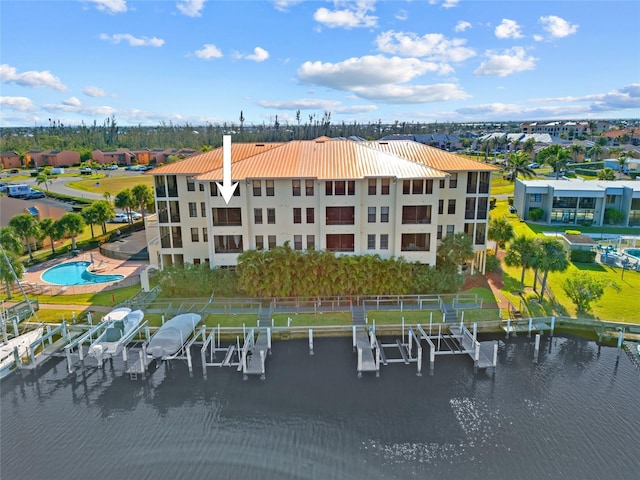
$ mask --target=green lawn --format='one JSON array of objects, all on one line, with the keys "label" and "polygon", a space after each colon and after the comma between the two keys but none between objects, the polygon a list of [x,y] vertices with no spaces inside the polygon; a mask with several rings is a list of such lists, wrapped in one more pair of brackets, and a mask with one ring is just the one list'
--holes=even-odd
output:
[{"label": "green lawn", "polygon": [[131,188],[139,184],[143,184],[153,187],[153,177],[149,175],[121,176],[106,178],[103,174],[75,182],[71,182],[67,184],[68,187],[83,191],[100,194],[108,192],[114,196],[119,192],[127,188]]}]

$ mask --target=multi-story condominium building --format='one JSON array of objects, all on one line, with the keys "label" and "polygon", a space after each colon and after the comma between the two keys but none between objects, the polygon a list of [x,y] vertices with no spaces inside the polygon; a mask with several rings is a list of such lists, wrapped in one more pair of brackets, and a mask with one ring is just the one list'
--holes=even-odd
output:
[{"label": "multi-story condominium building", "polygon": [[572,139],[580,135],[585,135],[596,132],[590,132],[589,122],[583,121],[555,121],[551,122],[526,122],[521,125],[522,133],[529,134],[539,133],[552,135],[558,137],[563,134],[566,135],[566,138]]},{"label": "multi-story condominium building", "polygon": [[363,142],[322,138],[316,140],[279,143],[234,143],[231,148],[232,179],[240,183],[227,205],[216,186],[223,179],[223,147],[151,170],[154,180],[156,213],[146,219],[147,240],[150,259],[161,267],[186,263],[207,263],[213,266],[235,266],[240,253],[248,249],[270,249],[288,242],[294,250],[316,249],[351,254],[377,254],[384,258],[403,257],[408,261],[435,265],[437,245],[440,239],[452,233],[464,232],[472,236],[475,252],[472,268],[484,271],[491,174],[495,167],[412,141]]},{"label": "multi-story condominium building", "polygon": [[541,208],[544,212],[542,221],[550,225],[603,225],[605,217],[605,209],[614,208],[624,213],[623,226],[640,226],[640,181],[605,181],[597,180],[585,181],[581,179],[551,180],[524,180],[516,179],[513,205],[520,219],[526,220],[529,211],[535,208]]}]

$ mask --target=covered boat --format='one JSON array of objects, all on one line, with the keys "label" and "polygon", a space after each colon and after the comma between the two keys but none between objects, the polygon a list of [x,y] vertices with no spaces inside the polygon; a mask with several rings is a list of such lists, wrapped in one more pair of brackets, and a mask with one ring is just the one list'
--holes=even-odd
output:
[{"label": "covered boat", "polygon": [[0,345],[0,379],[4,378],[12,372],[16,363],[15,360],[14,349],[17,348],[19,357],[27,356],[29,347],[31,344],[41,338],[43,334],[43,328],[41,327],[36,328],[36,329],[15,337]]},{"label": "covered boat", "polygon": [[191,336],[201,320],[201,316],[194,313],[188,313],[175,316],[164,324],[152,337],[147,348],[147,352],[157,359],[165,359],[177,353]]},{"label": "covered boat", "polygon": [[123,347],[122,340],[133,330],[140,324],[144,317],[144,313],[140,310],[131,311],[129,308],[120,308],[114,310],[103,318],[103,322],[109,322],[110,324],[100,336],[90,346],[88,352],[89,356],[95,357],[101,365],[105,359],[111,358],[121,352]]}]

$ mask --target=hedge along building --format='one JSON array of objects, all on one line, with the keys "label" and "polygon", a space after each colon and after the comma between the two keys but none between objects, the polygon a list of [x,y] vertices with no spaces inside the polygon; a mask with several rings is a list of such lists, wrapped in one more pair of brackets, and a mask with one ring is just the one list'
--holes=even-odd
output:
[{"label": "hedge along building", "polygon": [[384,258],[404,257],[407,261],[435,265],[437,245],[440,239],[449,234],[464,232],[472,237],[475,251],[472,268],[484,272],[491,172],[495,167],[411,141],[363,142],[323,137],[314,140],[279,143],[233,143],[231,149],[232,181],[240,183],[227,205],[216,187],[223,177],[223,148],[218,148],[153,170],[156,213],[146,218],[147,241],[150,259],[162,268],[170,265],[188,263],[230,267],[235,266],[239,255],[247,249],[270,249],[288,242],[294,250],[312,249],[333,251],[342,254],[377,254]]}]

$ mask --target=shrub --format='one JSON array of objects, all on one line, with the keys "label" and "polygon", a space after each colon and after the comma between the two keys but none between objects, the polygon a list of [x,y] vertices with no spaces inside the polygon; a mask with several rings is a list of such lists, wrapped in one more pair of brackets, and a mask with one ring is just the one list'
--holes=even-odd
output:
[{"label": "shrub", "polygon": [[614,208],[606,208],[604,214],[604,221],[612,225],[621,223],[625,216],[623,212]]},{"label": "shrub", "polygon": [[596,256],[596,251],[576,250],[571,250],[570,255],[570,260],[574,263],[594,263]]},{"label": "shrub", "polygon": [[528,211],[528,219],[532,220],[533,221],[537,221],[541,220],[544,216],[544,210],[541,208],[534,208]]},{"label": "shrub", "polygon": [[499,259],[492,255],[488,254],[486,260],[486,267],[485,265],[486,271],[490,272],[499,271],[501,266],[500,263]]},{"label": "shrub", "polygon": [[506,200],[508,200],[508,204],[509,206],[513,206],[514,200],[515,199],[511,196]]},{"label": "shrub", "polygon": [[581,235],[581,231],[577,230],[567,230],[566,229],[565,234],[570,235]]}]

